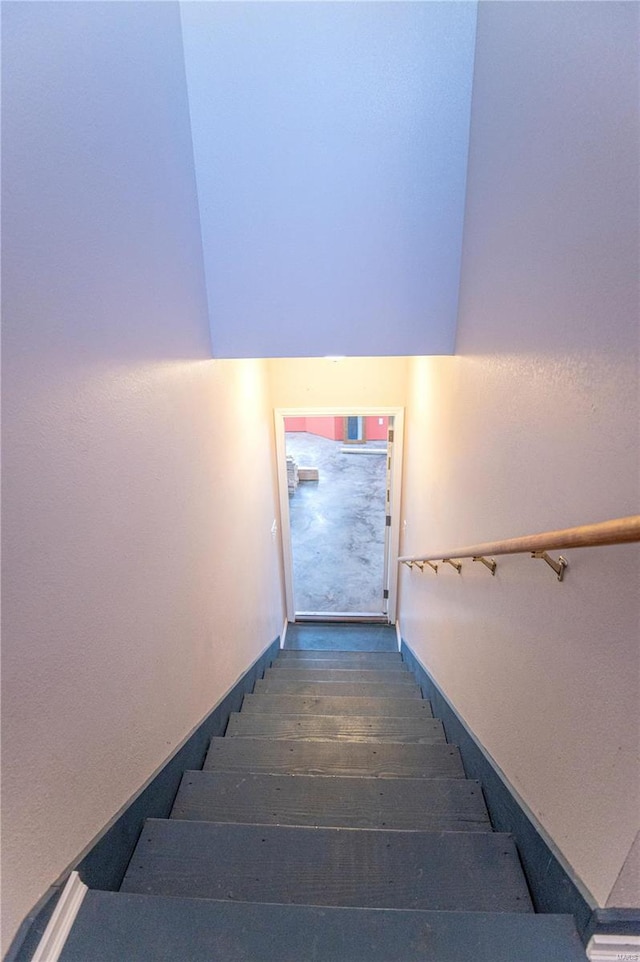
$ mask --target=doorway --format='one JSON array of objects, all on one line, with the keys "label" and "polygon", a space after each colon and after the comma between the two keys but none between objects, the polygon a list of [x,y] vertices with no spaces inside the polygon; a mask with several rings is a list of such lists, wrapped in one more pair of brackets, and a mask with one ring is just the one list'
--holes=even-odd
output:
[{"label": "doorway", "polygon": [[276,410],[275,417],[288,621],[336,620],[394,622],[399,531],[398,522],[403,411],[399,409],[370,409],[359,410]]}]

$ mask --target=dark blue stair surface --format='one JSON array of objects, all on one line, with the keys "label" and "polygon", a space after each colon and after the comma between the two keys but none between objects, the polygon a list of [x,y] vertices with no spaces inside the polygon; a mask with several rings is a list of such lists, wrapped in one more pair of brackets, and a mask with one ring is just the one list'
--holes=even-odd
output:
[{"label": "dark blue stair surface", "polygon": [[325,650],[378,651],[385,652],[398,651],[397,633],[394,626],[375,624],[331,624],[315,623],[313,624],[290,624],[287,629],[285,640],[285,650]]},{"label": "dark blue stair surface", "polygon": [[226,737],[239,737],[246,736],[269,739],[277,738],[319,740],[375,741],[384,742],[429,743],[445,740],[442,722],[432,718],[363,715],[319,715],[313,716],[290,714],[249,714],[241,712],[231,714],[226,732]]},{"label": "dark blue stair surface", "polygon": [[230,719],[224,737],[212,737],[203,770],[185,772],[169,819],[147,819],[118,893],[88,892],[61,957],[61,962],[350,962],[585,962],[585,955],[571,917],[535,915],[513,837],[492,831],[480,783],[466,778],[457,746],[447,743],[444,730],[397,651],[395,630],[385,625],[290,625],[285,648]]},{"label": "dark blue stair surface", "polygon": [[409,829],[436,831],[492,831],[479,782],[463,779],[430,778],[406,779],[353,778],[334,776],[267,774],[190,771],[184,774],[171,814],[171,818],[207,821],[331,827]]},{"label": "dark blue stair surface", "polygon": [[87,894],[59,962],[585,962],[585,956],[570,916],[417,911],[354,909],[212,901],[93,891]]},{"label": "dark blue stair surface", "polygon": [[312,667],[321,667],[321,662],[336,660],[340,661],[345,667],[364,667],[368,665],[382,669],[386,667],[406,669],[407,665],[403,662],[401,654],[397,651],[393,652],[364,652],[342,651],[315,651],[311,650],[299,651],[285,650],[280,651],[277,661],[281,663],[297,663],[301,665],[307,663]]},{"label": "dark blue stair surface", "polygon": [[214,737],[211,741],[204,766],[205,771],[241,772],[379,777],[400,777],[417,778],[427,777],[464,778],[464,770],[458,748],[443,741],[431,744],[377,743],[346,741],[340,742],[303,740],[235,738]]},{"label": "dark blue stair surface", "polygon": [[382,697],[371,698],[355,696],[313,696],[266,694],[249,694],[244,696],[241,710],[246,714],[261,714],[265,713],[283,715],[295,714],[316,715],[404,717],[421,718],[433,718],[430,702],[423,699],[411,700]]},{"label": "dark blue stair surface", "polygon": [[380,656],[375,654],[361,655],[357,661],[343,657],[343,653],[335,652],[329,657],[320,659],[307,657],[293,658],[278,658],[271,667],[271,671],[299,670],[320,668],[324,669],[355,670],[370,670],[409,673],[408,666],[400,660],[395,659],[390,662],[385,656],[382,661]]},{"label": "dark blue stair surface", "polygon": [[265,672],[265,679],[293,682],[332,682],[390,684],[396,685],[403,684],[414,689],[417,683],[406,667],[379,670],[373,669],[351,668],[345,667],[343,663],[334,661],[329,664],[341,666],[336,668],[326,668],[327,662],[323,662],[321,667],[299,667],[295,664],[288,662],[286,667],[279,661]]},{"label": "dark blue stair surface", "polygon": [[421,690],[417,684],[404,684],[353,682],[303,682],[289,681],[288,676],[273,676],[259,680],[255,683],[254,694],[294,694],[300,696],[323,696],[364,697],[410,698],[418,699],[422,697]]},{"label": "dark blue stair surface", "polygon": [[414,909],[529,912],[533,910],[512,837],[491,832],[423,832],[226,824],[198,821],[148,819],[144,827],[121,886],[122,891],[186,897],[257,901],[265,898],[280,903]]}]

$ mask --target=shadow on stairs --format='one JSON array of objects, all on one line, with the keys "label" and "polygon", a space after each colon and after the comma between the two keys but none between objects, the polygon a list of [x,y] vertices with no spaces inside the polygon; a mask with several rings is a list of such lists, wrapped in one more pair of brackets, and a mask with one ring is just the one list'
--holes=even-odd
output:
[{"label": "shadow on stairs", "polygon": [[148,819],[118,892],[88,891],[60,959],[64,962],[366,962],[585,962],[584,952],[570,916],[535,915],[512,836],[493,832],[479,783],[465,777],[458,749],[446,742],[443,729],[397,651],[383,649],[378,636],[369,652],[363,635],[334,624],[315,648],[304,647],[310,634],[296,632],[296,649],[283,651],[229,721],[225,736],[213,739],[202,771],[185,771],[170,819]]}]

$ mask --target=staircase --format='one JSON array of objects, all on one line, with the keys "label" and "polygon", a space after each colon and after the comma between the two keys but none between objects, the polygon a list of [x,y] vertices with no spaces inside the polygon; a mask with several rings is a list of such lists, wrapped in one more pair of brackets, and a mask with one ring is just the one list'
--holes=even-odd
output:
[{"label": "staircase", "polygon": [[[493,832],[479,783],[466,778],[458,749],[446,742],[444,731],[397,651],[322,650],[284,650],[230,720],[224,737],[212,739],[203,770],[185,772],[169,819],[147,819],[119,892],[88,892],[60,959],[66,962],[376,962],[584,962],[585,955],[569,916],[535,915],[512,836]],[[353,635],[336,627],[330,631],[331,644],[347,646]]]}]

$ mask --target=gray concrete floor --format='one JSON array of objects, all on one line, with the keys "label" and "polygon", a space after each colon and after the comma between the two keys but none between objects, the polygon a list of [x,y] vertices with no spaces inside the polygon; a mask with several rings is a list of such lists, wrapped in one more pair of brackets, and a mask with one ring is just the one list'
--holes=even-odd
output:
[{"label": "gray concrete floor", "polygon": [[[319,468],[319,482],[301,482],[289,500],[293,559],[294,603],[296,612],[335,612],[380,614],[383,610],[386,458],[381,454],[341,453],[342,443],[300,432],[286,434],[286,450],[300,465]],[[366,447],[386,451],[386,442],[368,442]]]}]

